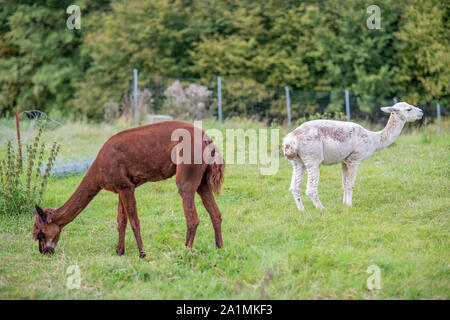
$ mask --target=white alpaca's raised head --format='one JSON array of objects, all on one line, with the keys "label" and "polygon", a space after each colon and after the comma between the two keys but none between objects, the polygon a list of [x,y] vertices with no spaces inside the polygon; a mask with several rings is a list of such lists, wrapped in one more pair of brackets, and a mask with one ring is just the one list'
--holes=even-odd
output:
[{"label": "white alpaca's raised head", "polygon": [[289,133],[286,137],[283,138],[282,150],[285,157],[289,160],[291,160],[295,158],[295,157],[298,153],[298,143],[297,139],[293,133]]},{"label": "white alpaca's raised head", "polygon": [[388,113],[392,113],[396,115],[402,120],[408,122],[416,121],[421,119],[423,115],[423,111],[421,109],[411,105],[405,102],[400,102],[390,107],[383,107],[380,109],[384,112]]}]

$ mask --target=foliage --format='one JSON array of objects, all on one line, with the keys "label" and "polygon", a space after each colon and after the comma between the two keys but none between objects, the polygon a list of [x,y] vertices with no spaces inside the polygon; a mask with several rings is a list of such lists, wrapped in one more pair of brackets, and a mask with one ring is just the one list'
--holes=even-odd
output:
[{"label": "foliage", "polygon": [[175,80],[164,92],[165,97],[167,98],[165,112],[166,113],[174,117],[181,119],[186,119],[199,120],[212,115],[216,104],[216,101],[212,99],[212,91],[205,86],[200,85],[193,83],[189,83],[188,87],[183,88],[179,80]]},{"label": "foliage", "polygon": [[102,119],[104,113],[110,99],[118,101],[130,90],[133,68],[137,68],[140,74],[158,73],[183,75],[183,71],[187,66],[187,51],[192,44],[188,33],[185,29],[189,12],[187,8],[182,8],[182,1],[155,0],[149,1],[136,1],[126,0],[111,3],[111,13],[96,12],[92,17],[86,29],[83,47],[84,52],[92,59],[91,67],[86,70],[84,81],[79,83],[73,101],[74,106],[79,112],[87,114],[91,118]]},{"label": "foliage", "polygon": [[429,101],[433,100],[438,101],[445,101],[448,103],[450,96],[450,85],[449,81],[450,67],[450,45],[449,41],[450,19],[450,2],[434,0],[423,1],[413,0],[407,10],[409,18],[396,35],[401,41],[402,50],[399,53],[400,64],[398,70],[399,80],[406,86],[411,87],[407,95],[410,100],[414,103],[418,103],[424,97]]},{"label": "foliage", "polygon": [[[110,99],[105,106],[104,115],[104,120],[109,123],[114,123],[116,119],[120,118],[124,119],[126,123],[131,123],[134,118],[134,107],[135,109],[134,100],[134,92],[124,93],[120,104],[115,101],[114,99]],[[146,115],[155,112],[154,104],[154,100],[152,92],[149,89],[145,88],[142,90],[138,89],[137,94],[138,98],[137,111],[137,122],[140,124],[144,124],[146,120]]]},{"label": "foliage", "polygon": [[[19,1],[0,0],[0,111],[17,109],[21,110],[38,109],[49,112],[57,108],[67,114],[72,108],[71,100],[77,83],[83,80],[83,71],[87,65],[86,57],[81,53],[82,34],[80,30],[69,30],[66,26],[67,15],[65,9],[74,2],[70,1],[48,0],[38,2],[29,0]],[[81,8],[84,22],[92,11],[102,8],[108,1],[103,0],[97,1],[82,0],[77,3]]]},{"label": "foliage", "polygon": [[22,159],[19,152],[13,149],[11,140],[7,142],[6,155],[4,159],[0,161],[0,213],[5,214],[22,214],[31,211],[35,204],[42,202],[43,196],[50,172],[60,148],[58,143],[54,142],[50,150],[46,153],[46,146],[44,142],[40,142],[43,131],[43,127],[41,125],[32,143],[24,145],[26,152],[26,158]]}]

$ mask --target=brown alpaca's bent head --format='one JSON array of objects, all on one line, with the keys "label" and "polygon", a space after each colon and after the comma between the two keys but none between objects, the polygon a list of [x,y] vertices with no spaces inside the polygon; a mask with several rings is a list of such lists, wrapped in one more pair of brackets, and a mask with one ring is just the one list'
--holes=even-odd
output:
[{"label": "brown alpaca's bent head", "polygon": [[32,232],[34,240],[37,240],[39,244],[39,249],[40,253],[45,254],[53,254],[57,245],[62,227],[53,222],[52,217],[54,213],[52,209],[43,209],[36,205],[33,211],[36,215],[35,221]]}]

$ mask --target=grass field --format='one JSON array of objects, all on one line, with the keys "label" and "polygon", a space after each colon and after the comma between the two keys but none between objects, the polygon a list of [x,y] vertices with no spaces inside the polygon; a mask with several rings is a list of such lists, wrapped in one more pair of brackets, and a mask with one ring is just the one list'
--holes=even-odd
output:
[{"label": "grass field", "polygon": [[[404,134],[389,148],[374,154],[359,167],[352,208],[342,206],[341,166],[322,167],[318,194],[327,210],[318,211],[304,194],[305,185],[301,186],[306,212],[298,212],[289,190],[292,166],[285,159],[281,159],[278,174],[266,176],[260,175],[258,165],[227,165],[221,198],[216,199],[223,215],[224,249],[215,249],[213,231],[209,217],[198,196],[196,202],[201,222],[198,229],[192,253],[184,247],[186,226],[179,196],[173,179],[144,185],[136,191],[142,236],[147,254],[146,260],[139,259],[137,247],[131,229],[127,230],[125,256],[116,257],[117,230],[117,196],[103,190],[80,215],[63,230],[55,255],[47,256],[39,254],[37,243],[32,240],[31,233],[34,217],[31,213],[20,216],[0,215],[0,299],[293,299],[450,299],[449,195],[450,137],[422,130]],[[74,124],[57,129],[52,135],[63,141],[61,157],[87,151],[95,153],[109,136],[118,130],[117,126],[94,126]],[[51,179],[42,207],[58,207],[65,202],[81,181],[82,175]],[[67,267],[77,264],[81,271],[81,289],[67,289]],[[373,264],[381,269],[381,289],[370,291],[365,283],[370,275],[366,271]],[[241,123],[230,121],[219,128],[261,126],[255,123]]]}]

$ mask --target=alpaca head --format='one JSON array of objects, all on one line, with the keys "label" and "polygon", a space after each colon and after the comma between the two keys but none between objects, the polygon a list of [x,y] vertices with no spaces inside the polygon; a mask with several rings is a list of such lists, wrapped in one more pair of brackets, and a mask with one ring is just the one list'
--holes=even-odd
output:
[{"label": "alpaca head", "polygon": [[283,139],[282,150],[285,157],[289,160],[290,160],[294,159],[298,152],[298,143],[296,137],[291,133],[290,133],[285,137]]},{"label": "alpaca head", "polygon": [[33,238],[39,242],[39,249],[40,253],[45,254],[53,254],[57,245],[62,227],[53,222],[52,216],[54,213],[53,209],[43,209],[36,205],[35,210],[32,211],[36,214],[35,222],[33,228]]},{"label": "alpaca head", "polygon": [[408,122],[416,121],[421,119],[423,115],[423,111],[419,108],[413,106],[405,102],[400,102],[390,107],[382,107],[381,109],[382,111],[387,113],[391,113],[397,116],[402,120]]}]

